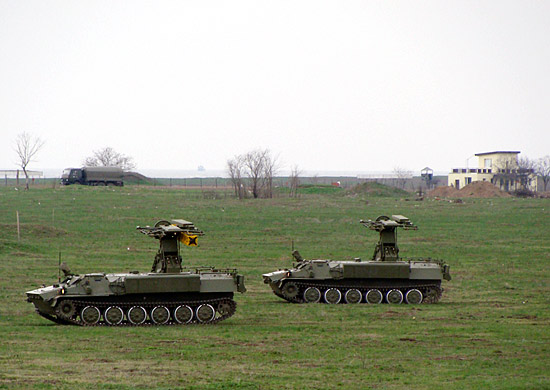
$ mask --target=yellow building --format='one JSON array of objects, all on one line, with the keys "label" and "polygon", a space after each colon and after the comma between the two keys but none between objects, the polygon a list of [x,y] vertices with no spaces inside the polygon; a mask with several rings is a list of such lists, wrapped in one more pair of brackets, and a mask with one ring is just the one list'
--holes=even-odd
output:
[{"label": "yellow building", "polygon": [[459,189],[475,181],[487,181],[492,183],[501,189],[507,191],[511,191],[523,188],[533,191],[537,191],[537,181],[532,169],[521,168],[518,163],[518,157],[519,151],[497,151],[491,152],[474,154],[478,157],[478,168],[454,168],[448,176],[448,185]]}]

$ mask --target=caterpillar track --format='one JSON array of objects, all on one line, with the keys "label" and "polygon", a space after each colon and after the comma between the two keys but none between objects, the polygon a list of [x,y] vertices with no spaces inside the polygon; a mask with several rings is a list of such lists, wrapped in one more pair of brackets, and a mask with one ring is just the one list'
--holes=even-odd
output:
[{"label": "caterpillar track", "polygon": [[396,304],[405,303],[409,304],[432,303],[438,302],[442,294],[440,283],[418,281],[418,283],[388,281],[374,284],[369,286],[355,282],[332,281],[328,280],[320,281],[286,280],[282,286],[279,293],[274,291],[275,295],[290,302],[299,303],[355,304],[362,303],[372,304],[387,303]]},{"label": "caterpillar track", "polygon": [[209,299],[180,301],[153,301],[149,302],[137,301],[115,301],[109,302],[94,300],[72,299],[64,299],[59,301],[55,308],[55,316],[37,311],[39,315],[57,323],[84,326],[160,326],[198,324],[214,324],[229,318],[235,313],[237,304],[233,299],[226,297]]}]

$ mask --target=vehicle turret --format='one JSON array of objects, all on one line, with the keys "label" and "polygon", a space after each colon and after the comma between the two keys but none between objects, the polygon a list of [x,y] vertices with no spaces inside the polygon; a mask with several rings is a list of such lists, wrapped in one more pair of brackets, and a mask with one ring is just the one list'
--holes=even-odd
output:
[{"label": "vehicle turret", "polygon": [[395,261],[399,260],[399,249],[397,245],[397,229],[401,228],[405,230],[417,230],[418,228],[407,218],[401,215],[392,215],[392,217],[382,216],[378,217],[375,221],[369,220],[365,221],[360,219],[360,223],[372,230],[378,231],[380,235],[379,240],[375,248],[372,260],[379,261]]},{"label": "vehicle turret", "polygon": [[193,223],[182,219],[176,219],[170,221],[162,220],[158,222],[152,227],[136,227],[140,232],[158,240],[160,246],[154,260],[151,272],[162,273],[177,273],[182,271],[182,258],[180,255],[180,244],[182,243],[188,246],[198,246],[198,236],[204,235],[204,232],[196,228]]}]

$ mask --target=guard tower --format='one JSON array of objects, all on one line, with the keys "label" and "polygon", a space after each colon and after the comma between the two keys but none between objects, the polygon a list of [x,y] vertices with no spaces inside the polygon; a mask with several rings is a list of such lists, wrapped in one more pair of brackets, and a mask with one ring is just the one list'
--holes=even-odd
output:
[{"label": "guard tower", "polygon": [[431,168],[427,167],[425,167],[425,168],[421,170],[421,176],[422,178],[425,182],[428,190],[432,188],[433,184],[432,185],[433,177],[433,171]]}]

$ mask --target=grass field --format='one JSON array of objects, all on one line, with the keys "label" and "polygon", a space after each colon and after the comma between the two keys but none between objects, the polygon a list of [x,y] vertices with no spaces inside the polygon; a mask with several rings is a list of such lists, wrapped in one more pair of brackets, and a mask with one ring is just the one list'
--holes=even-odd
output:
[{"label": "grass field", "polygon": [[[463,204],[429,200],[421,202],[388,197],[347,196],[345,191],[266,200],[202,199],[190,190],[151,187],[89,188],[73,186],[66,188],[34,188],[29,191],[0,187],[0,388],[59,389],[357,389],[550,389],[550,199],[467,199]],[[189,219],[206,232],[198,248],[183,248],[186,264],[236,267],[245,275],[248,293],[236,295],[237,313],[228,320],[211,326],[124,328],[86,328],[56,325],[36,315],[32,306],[25,302],[25,291],[57,281],[58,252],[75,273],[149,270],[158,244],[134,229],[169,217]],[[383,214],[406,214],[420,229],[398,234],[402,256],[429,256],[447,260],[454,280],[444,283],[443,299],[436,305],[400,306],[296,305],[281,301],[261,280],[262,273],[291,265],[291,242],[306,258],[370,258],[378,236],[357,222]],[[16,226],[16,210],[21,220],[21,237],[18,242]]]}]

